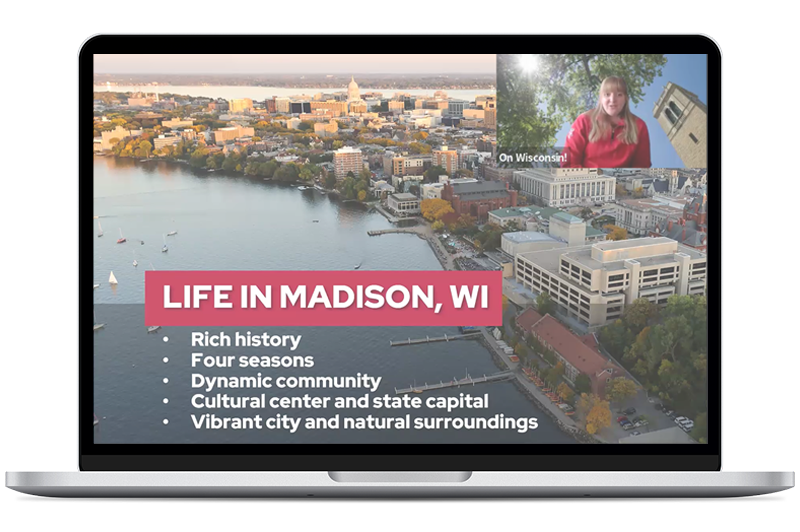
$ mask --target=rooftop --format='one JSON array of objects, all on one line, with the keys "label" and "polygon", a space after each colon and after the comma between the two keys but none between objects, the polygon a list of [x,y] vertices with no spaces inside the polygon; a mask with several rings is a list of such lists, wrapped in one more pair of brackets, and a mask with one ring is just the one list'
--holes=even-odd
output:
[{"label": "rooftop", "polygon": [[519,232],[509,232],[502,235],[502,239],[507,239],[515,243],[544,242],[557,242],[557,240],[547,234],[534,231],[521,231]]},{"label": "rooftop", "polygon": [[533,326],[532,331],[549,345],[578,370],[590,377],[599,373],[608,366],[614,366],[611,362],[599,353],[588,346],[556,319],[547,314]]},{"label": "rooftop", "polygon": [[530,331],[533,326],[544,317],[531,307],[530,307],[516,317],[516,324],[525,331]]},{"label": "rooftop", "polygon": [[551,217],[566,223],[571,224],[579,224],[584,223],[583,220],[575,216],[565,212],[556,212]]},{"label": "rooftop", "polygon": [[399,201],[413,201],[418,200],[418,198],[412,194],[408,193],[399,193],[391,195],[393,198]]},{"label": "rooftop", "polygon": [[488,213],[500,218],[515,217],[522,216],[526,217],[534,215],[532,209],[528,207],[509,207],[491,211]]}]

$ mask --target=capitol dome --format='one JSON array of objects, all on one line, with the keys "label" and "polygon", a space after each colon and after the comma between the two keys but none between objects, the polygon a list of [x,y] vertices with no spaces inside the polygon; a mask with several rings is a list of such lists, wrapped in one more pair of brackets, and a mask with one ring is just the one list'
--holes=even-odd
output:
[{"label": "capitol dome", "polygon": [[347,91],[348,95],[348,100],[360,100],[359,87],[355,81],[353,76],[351,76],[351,81],[348,85]]}]

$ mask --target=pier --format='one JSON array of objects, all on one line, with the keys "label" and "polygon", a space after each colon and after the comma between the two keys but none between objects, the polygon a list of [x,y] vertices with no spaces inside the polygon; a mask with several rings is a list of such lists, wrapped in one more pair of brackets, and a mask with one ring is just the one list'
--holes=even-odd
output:
[{"label": "pier", "polygon": [[439,337],[429,337],[418,339],[413,339],[409,338],[405,340],[390,341],[390,347],[416,345],[437,342],[446,342],[463,339],[467,339],[481,336],[482,332],[471,333],[456,335],[446,335]]},{"label": "pier", "polygon": [[371,230],[366,233],[370,236],[378,236],[386,234],[400,234],[404,233],[409,234],[416,234],[421,236],[421,231],[413,227],[411,228],[401,228],[393,229],[375,230]]},{"label": "pier", "polygon": [[464,378],[460,379],[455,378],[451,381],[446,382],[442,381],[434,384],[426,384],[419,386],[413,386],[406,388],[399,389],[395,388],[396,395],[411,393],[421,393],[428,391],[472,385],[483,383],[498,382],[509,380],[515,377],[514,371],[505,371],[505,372],[473,378],[472,376],[468,375]]}]

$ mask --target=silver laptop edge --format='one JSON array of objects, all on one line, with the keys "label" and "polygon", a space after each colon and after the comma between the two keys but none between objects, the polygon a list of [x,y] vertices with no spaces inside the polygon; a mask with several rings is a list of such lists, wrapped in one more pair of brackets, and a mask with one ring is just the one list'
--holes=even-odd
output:
[{"label": "silver laptop edge", "polygon": [[59,497],[209,497],[232,498],[287,497],[447,498],[452,497],[553,497],[731,497],[769,494],[794,487],[794,473],[789,472],[549,472],[215,472],[7,472],[6,487],[28,494]]}]

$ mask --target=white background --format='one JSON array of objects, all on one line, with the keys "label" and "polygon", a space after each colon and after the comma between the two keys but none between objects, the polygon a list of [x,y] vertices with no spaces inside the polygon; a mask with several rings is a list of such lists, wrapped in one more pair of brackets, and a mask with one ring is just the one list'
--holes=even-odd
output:
[{"label": "white background", "polygon": [[[702,2],[457,2],[422,2],[294,3],[144,2],[12,2],[4,6],[2,40],[0,207],[2,242],[0,289],[2,429],[0,470],[77,470],[77,53],[84,39],[96,33],[266,33],[270,32],[387,33],[407,30],[458,33],[702,33],[712,36],[723,50],[723,175],[710,175],[711,183],[723,182],[724,239],[723,465],[726,470],[800,470],[797,436],[798,333],[800,300],[798,199],[800,166],[791,158],[798,155],[796,25],[786,2],[729,3],[718,10]],[[517,527],[540,530],[768,530],[778,523],[794,528],[800,488],[761,498],[723,500],[517,501],[221,501],[45,500],[0,488],[0,527],[8,530],[83,529],[112,530],[173,529],[236,530],[240,527],[280,530],[428,530],[448,528],[488,531]],[[336,40],[309,41],[310,49],[273,50],[279,52],[334,51]],[[491,41],[474,38],[481,52],[502,52]],[[382,53],[382,49],[336,51]]]}]

